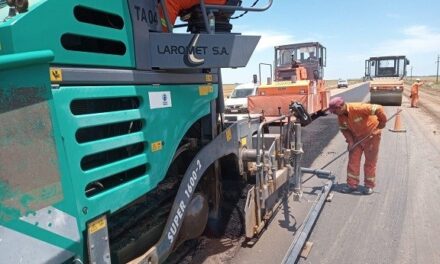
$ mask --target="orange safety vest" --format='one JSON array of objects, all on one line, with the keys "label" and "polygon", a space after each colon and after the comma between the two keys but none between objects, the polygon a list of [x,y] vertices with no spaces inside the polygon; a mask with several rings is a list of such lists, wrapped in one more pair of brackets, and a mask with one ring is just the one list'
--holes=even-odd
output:
[{"label": "orange safety vest", "polygon": [[372,133],[377,127],[380,121],[381,122],[385,123],[387,119],[383,107],[380,105],[375,104],[357,103],[346,103],[347,113],[345,114],[338,115],[338,119],[341,131],[349,129],[348,130],[352,133],[355,138],[359,139],[364,137]]}]

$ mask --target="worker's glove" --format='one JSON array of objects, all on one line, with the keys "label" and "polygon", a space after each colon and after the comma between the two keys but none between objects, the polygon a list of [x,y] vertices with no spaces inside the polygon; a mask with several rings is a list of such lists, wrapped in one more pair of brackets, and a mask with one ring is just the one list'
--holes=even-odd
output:
[{"label": "worker's glove", "polygon": [[376,129],[371,133],[371,137],[378,135],[382,132],[381,131],[380,129]]},{"label": "worker's glove", "polygon": [[386,124],[385,122],[379,122],[379,123],[377,128],[381,129],[385,128]]}]

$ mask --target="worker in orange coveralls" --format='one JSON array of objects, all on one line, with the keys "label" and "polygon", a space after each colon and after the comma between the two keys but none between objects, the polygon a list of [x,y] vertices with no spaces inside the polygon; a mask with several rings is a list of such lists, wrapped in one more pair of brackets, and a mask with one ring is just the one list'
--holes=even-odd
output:
[{"label": "worker in orange coveralls", "polygon": [[[364,186],[363,193],[368,195],[373,193],[373,188],[375,187],[376,173],[376,165],[377,161],[381,136],[381,130],[385,127],[387,119],[386,115],[382,106],[377,104],[357,103],[345,103],[342,97],[336,97],[330,100],[329,107],[329,111],[337,115],[340,129],[348,144],[349,156],[347,171],[347,186],[340,191],[346,193],[350,193],[358,189],[360,178],[360,166],[362,153],[365,155],[364,172]],[[355,143],[367,137],[367,138],[358,145],[354,146]]]},{"label": "worker in orange coveralls", "polygon": [[[179,16],[181,11],[189,9],[194,6],[198,4],[200,4],[200,0],[166,0],[165,2],[165,6],[168,14],[168,18],[173,26],[175,22],[177,17]],[[225,4],[227,0],[204,0],[205,4],[212,5],[210,4],[217,5],[221,5]],[[167,28],[166,27],[166,22],[162,19],[161,23],[163,27]]]},{"label": "worker in orange coveralls", "polygon": [[417,107],[415,108],[419,107],[417,106],[419,98],[419,91],[420,87],[424,84],[419,78],[417,78],[415,83],[412,85],[411,90],[411,96],[410,94],[411,102],[411,107]]}]

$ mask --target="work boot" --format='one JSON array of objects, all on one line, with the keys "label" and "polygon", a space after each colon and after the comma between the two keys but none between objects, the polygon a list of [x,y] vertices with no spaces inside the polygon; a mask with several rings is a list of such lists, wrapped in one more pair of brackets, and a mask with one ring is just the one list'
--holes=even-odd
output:
[{"label": "work boot", "polygon": [[357,190],[357,187],[354,187],[347,185],[343,187],[342,187],[340,191],[340,192],[345,193],[351,193]]},{"label": "work boot", "polygon": [[363,194],[367,195],[371,195],[374,191],[373,192],[373,188],[369,187],[365,187],[363,191]]}]

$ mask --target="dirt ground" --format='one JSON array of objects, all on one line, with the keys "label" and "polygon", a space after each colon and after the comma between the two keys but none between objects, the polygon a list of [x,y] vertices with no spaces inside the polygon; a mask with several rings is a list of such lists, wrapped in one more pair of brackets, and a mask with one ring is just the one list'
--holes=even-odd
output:
[{"label": "dirt ground", "polygon": [[[439,124],[440,122],[440,83],[435,83],[435,79],[431,78],[429,79],[425,79],[421,78],[422,81],[425,81],[425,84],[420,88],[419,93],[419,106],[424,109],[428,113],[432,115],[432,117],[436,119]],[[405,86],[404,95],[409,99],[410,92],[412,81],[406,81]]]}]

